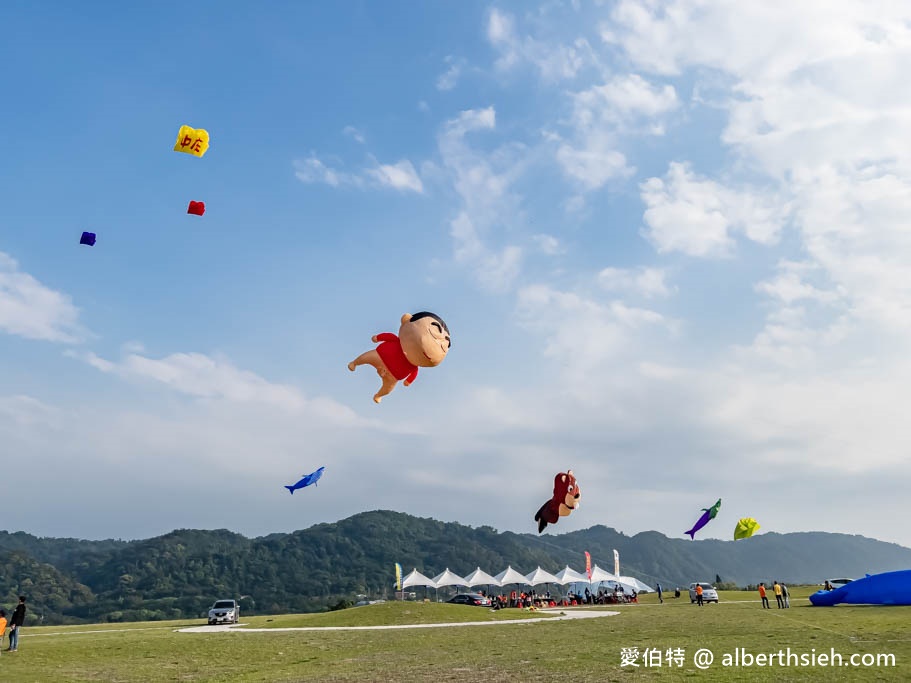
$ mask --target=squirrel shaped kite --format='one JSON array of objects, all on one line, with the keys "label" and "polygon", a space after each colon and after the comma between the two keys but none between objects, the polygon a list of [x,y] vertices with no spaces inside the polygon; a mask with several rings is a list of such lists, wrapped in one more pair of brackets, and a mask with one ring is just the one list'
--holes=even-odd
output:
[{"label": "squirrel shaped kite", "polygon": [[374,397],[374,402],[378,403],[395,388],[399,380],[404,380],[404,386],[408,386],[416,379],[419,367],[435,367],[443,361],[451,346],[450,332],[446,324],[438,315],[424,311],[413,314],[406,313],[402,317],[398,336],[391,333],[382,333],[372,336],[373,343],[379,342],[379,346],[362,354],[348,364],[348,369],[353,372],[358,365],[369,364],[375,368],[382,381],[382,385]]},{"label": "squirrel shaped kite", "polygon": [[580,505],[581,492],[571,469],[564,473],[559,473],[555,476],[553,497],[541,507],[534,517],[538,524],[538,534],[542,533],[548,524],[556,524],[560,516],[567,516]]}]

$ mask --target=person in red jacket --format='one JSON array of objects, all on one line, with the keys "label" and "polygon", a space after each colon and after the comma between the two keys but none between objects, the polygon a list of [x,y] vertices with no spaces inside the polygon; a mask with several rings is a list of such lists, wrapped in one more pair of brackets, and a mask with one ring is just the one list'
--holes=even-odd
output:
[{"label": "person in red jacket", "polygon": [[758,589],[761,599],[762,603],[762,607],[770,609],[770,605],[766,593],[766,589],[763,583],[759,583]]},{"label": "person in red jacket", "polygon": [[369,364],[375,368],[382,381],[382,386],[374,396],[374,401],[378,403],[395,388],[399,380],[404,380],[404,386],[408,386],[416,379],[419,367],[435,367],[443,361],[451,346],[449,329],[440,317],[432,313],[424,311],[412,315],[407,313],[402,316],[399,334],[382,333],[372,336],[373,343],[380,342],[379,346],[362,354],[348,364],[348,369],[353,372],[358,365]]}]

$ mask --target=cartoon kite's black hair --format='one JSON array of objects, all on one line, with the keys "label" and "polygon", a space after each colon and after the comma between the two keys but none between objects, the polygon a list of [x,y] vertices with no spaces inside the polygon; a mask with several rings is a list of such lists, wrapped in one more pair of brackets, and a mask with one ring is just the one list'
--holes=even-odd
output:
[{"label": "cartoon kite's black hair", "polygon": [[445,322],[437,315],[431,312],[423,311],[412,315],[411,321],[415,321],[423,318],[428,317],[432,318],[440,323],[446,332],[447,334],[451,334]]}]

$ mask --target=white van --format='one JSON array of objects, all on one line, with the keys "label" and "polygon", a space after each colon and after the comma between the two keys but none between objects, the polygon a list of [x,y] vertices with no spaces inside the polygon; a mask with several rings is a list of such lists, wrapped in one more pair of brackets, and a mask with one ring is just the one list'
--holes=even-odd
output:
[{"label": "white van", "polygon": [[[718,603],[718,595],[715,587],[709,583],[699,583],[703,590],[703,602],[711,602]],[[692,603],[697,603],[697,598],[696,589],[697,583],[691,583],[689,587],[689,596]]]},{"label": "white van", "polygon": [[238,623],[239,617],[239,606],[235,600],[217,600],[208,613],[208,624],[212,625],[220,623],[230,623],[234,624]]}]

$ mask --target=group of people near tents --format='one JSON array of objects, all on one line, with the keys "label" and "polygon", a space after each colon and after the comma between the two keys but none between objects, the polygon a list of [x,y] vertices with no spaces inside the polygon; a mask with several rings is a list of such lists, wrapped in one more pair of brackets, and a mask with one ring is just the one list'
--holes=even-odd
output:
[{"label": "group of people near tents", "polygon": [[596,595],[589,588],[585,588],[583,595],[569,590],[565,596],[552,596],[549,590],[540,595],[533,589],[529,592],[518,592],[514,590],[508,595],[504,594],[489,596],[482,590],[480,594],[490,598],[493,609],[508,608],[536,608],[577,606],[588,604],[605,604],[638,603],[637,592],[627,593],[618,585],[613,589],[599,589]]}]

